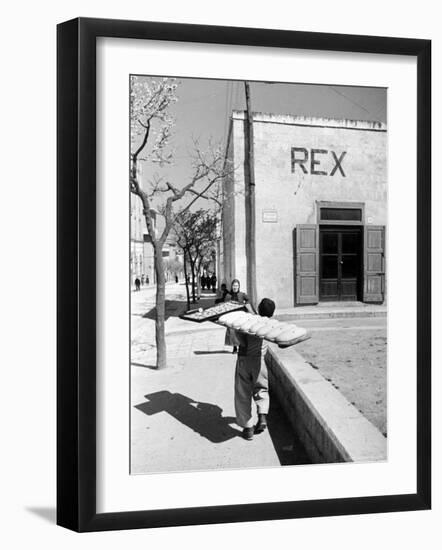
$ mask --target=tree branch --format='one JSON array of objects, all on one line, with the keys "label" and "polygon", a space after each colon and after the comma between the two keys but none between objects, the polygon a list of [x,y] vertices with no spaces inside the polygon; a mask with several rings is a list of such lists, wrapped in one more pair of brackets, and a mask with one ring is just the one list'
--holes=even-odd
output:
[{"label": "tree branch", "polygon": [[137,163],[138,156],[144,148],[146,146],[148,139],[150,131],[150,125],[151,117],[147,119],[145,127],[144,125],[142,126],[146,129],[144,135],[141,145],[139,147],[132,156],[133,160]]}]

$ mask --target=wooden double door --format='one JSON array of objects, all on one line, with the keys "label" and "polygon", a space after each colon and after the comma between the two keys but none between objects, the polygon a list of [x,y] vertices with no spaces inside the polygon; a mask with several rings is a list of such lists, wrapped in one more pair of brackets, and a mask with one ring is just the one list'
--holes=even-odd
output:
[{"label": "wooden double door", "polygon": [[362,281],[363,257],[362,252],[363,248],[362,231],[360,227],[320,227],[319,258],[319,292],[321,301],[351,301],[360,300],[362,292]]}]

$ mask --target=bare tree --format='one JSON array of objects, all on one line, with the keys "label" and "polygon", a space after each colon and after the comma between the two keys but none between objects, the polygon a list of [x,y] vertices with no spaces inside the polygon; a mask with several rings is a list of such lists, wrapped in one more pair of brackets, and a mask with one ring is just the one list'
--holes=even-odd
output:
[{"label": "bare tree", "polygon": [[[177,217],[177,223],[174,229],[177,239],[177,244],[182,248],[185,261],[185,267],[186,285],[187,283],[188,268],[190,266],[192,302],[196,302],[195,289],[197,287],[198,279],[204,261],[210,261],[212,252],[216,242],[216,233],[218,221],[216,212],[200,209],[193,212],[188,211],[183,213]],[[187,292],[188,298],[188,308],[190,304],[189,292]]]},{"label": "bare tree", "polygon": [[[224,160],[222,150],[211,148],[204,153],[196,143],[195,153],[192,159],[192,174],[188,181],[178,184],[154,177],[153,165],[163,166],[172,162],[173,155],[168,144],[173,133],[174,121],[170,114],[170,107],[177,101],[176,90],[178,85],[175,79],[164,78],[156,79],[134,76],[131,78],[130,97],[131,147],[130,162],[130,191],[141,199],[146,226],[154,251],[154,265],[156,276],[156,319],[155,328],[157,355],[157,369],[167,367],[165,332],[165,278],[162,251],[167,238],[178,216],[186,212],[197,200],[228,175],[229,169]],[[150,182],[146,189],[141,182],[140,172],[140,162],[144,162],[149,166]],[[161,232],[157,231],[153,212],[154,200],[156,209],[164,216],[164,226]]]}]

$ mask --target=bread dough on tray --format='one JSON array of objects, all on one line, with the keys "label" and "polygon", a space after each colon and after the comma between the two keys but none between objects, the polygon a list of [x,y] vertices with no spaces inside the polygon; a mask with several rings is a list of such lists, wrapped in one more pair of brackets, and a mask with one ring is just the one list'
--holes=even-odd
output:
[{"label": "bread dough on tray", "polygon": [[270,320],[265,323],[263,327],[259,328],[256,332],[256,335],[259,337],[268,338],[268,335],[274,328],[280,324],[279,321],[274,320]]},{"label": "bread dough on tray", "polygon": [[288,346],[306,339],[307,335],[306,329],[299,327],[295,326],[277,336],[276,336],[275,340],[277,344],[283,347]]},{"label": "bread dough on tray", "polygon": [[234,311],[236,312],[231,312],[221,316],[218,321],[220,323],[226,326],[231,327],[233,326],[233,322],[238,319],[246,315],[246,313],[242,311]]},{"label": "bread dough on tray", "polygon": [[288,347],[309,338],[306,329],[284,322],[250,313],[243,311],[234,311],[220,316],[216,322],[229,328],[277,343],[279,347]]},{"label": "bread dough on tray", "polygon": [[244,315],[239,316],[232,321],[232,328],[239,330],[243,330],[242,327],[247,321],[251,320],[251,318],[256,317],[254,314],[245,312],[238,312],[243,314]]}]

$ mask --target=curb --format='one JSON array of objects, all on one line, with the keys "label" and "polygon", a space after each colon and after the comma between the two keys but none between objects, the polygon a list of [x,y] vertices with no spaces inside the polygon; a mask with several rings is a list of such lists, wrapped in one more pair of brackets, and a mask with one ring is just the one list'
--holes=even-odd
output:
[{"label": "curb", "polygon": [[372,424],[337,390],[303,359],[293,348],[281,349],[273,345],[268,348],[266,358],[272,391],[275,393],[292,426],[304,445],[310,458],[315,463],[364,462],[385,461],[387,457],[387,440],[376,427]]},{"label": "curb", "polygon": [[386,310],[375,311],[371,310],[367,311],[361,310],[354,311],[344,310],[337,310],[339,311],[321,312],[316,312],[282,313],[276,313],[274,317],[279,320],[294,320],[317,319],[359,318],[378,317],[382,317],[384,318],[388,315]]}]

